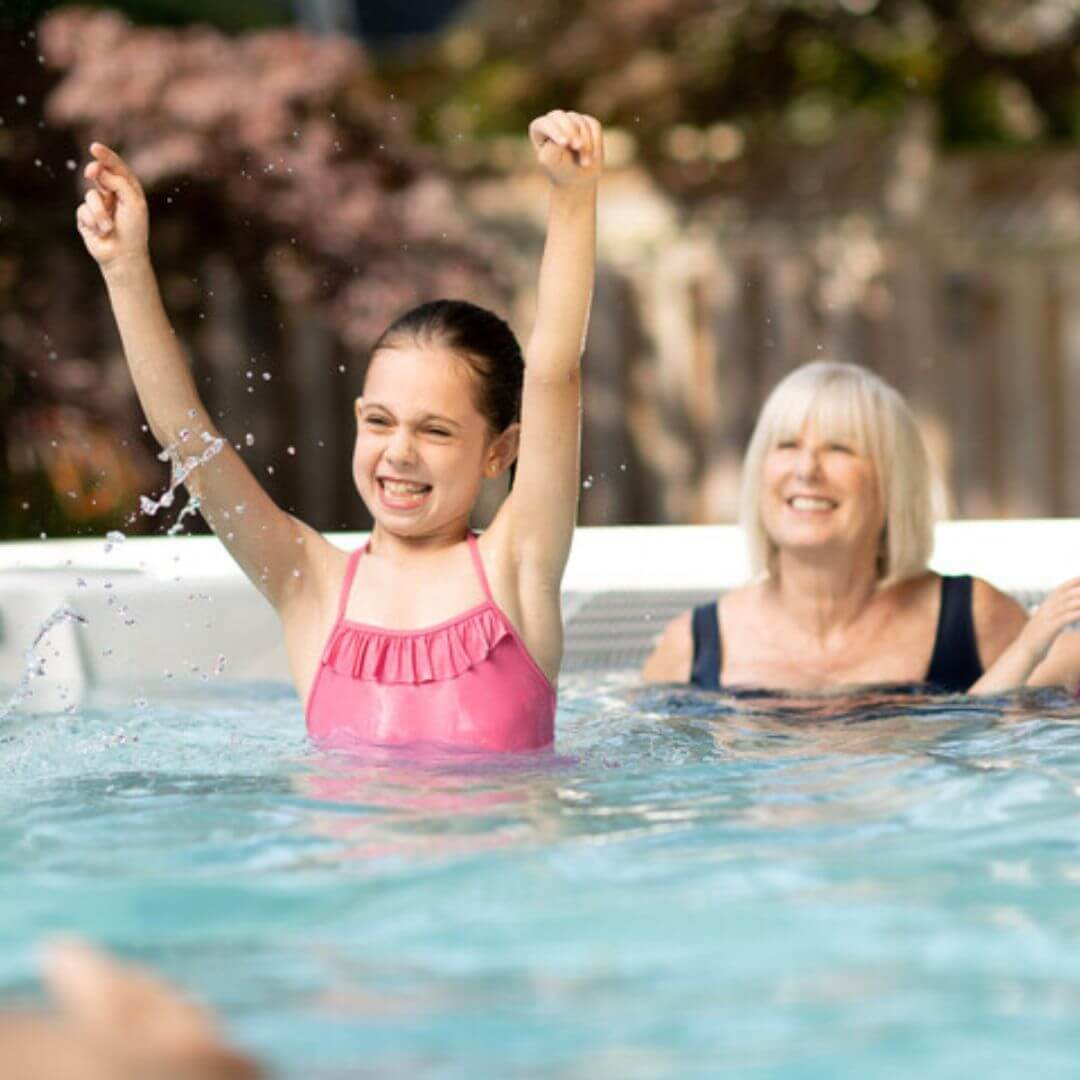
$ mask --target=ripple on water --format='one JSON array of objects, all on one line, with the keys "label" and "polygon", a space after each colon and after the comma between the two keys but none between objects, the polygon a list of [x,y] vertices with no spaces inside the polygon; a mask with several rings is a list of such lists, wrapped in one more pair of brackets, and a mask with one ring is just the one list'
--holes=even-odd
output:
[{"label": "ripple on water", "polygon": [[12,994],[28,985],[31,942],[56,929],[77,930],[154,964],[220,1006],[235,1032],[291,1076],[347,1075],[358,1069],[416,1074],[706,1075],[721,1061],[733,1076],[753,1070],[820,1075],[927,1073],[946,1077],[981,1061],[990,1076],[1010,1062],[1054,1076],[1080,1052],[1074,1016],[1080,1001],[1079,710],[1061,694],[1033,693],[991,700],[930,698],[893,689],[820,698],[635,686],[627,676],[564,681],[557,752],[497,759],[421,751],[326,755],[305,744],[300,705],[285,687],[248,687],[139,707],[89,707],[66,717],[8,718],[0,729],[0,936],[0,985]]}]

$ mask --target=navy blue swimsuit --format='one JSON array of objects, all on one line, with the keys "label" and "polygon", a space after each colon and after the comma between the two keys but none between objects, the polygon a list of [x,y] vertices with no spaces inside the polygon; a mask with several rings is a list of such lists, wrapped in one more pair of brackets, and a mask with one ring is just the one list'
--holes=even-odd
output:
[{"label": "navy blue swimsuit", "polygon": [[[983,669],[978,652],[972,609],[972,576],[942,576],[940,610],[933,651],[925,680],[929,689],[941,692],[957,693],[967,691],[982,675]],[[719,689],[722,658],[717,601],[694,607],[692,617],[693,657],[690,684],[705,689]]]}]

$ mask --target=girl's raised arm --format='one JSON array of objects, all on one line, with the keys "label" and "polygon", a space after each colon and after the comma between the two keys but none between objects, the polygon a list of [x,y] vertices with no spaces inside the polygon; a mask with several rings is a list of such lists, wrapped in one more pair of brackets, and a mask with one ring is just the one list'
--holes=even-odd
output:
[{"label": "girl's raised arm", "polygon": [[568,555],[576,516],[579,491],[581,361],[592,294],[595,265],[596,193],[603,162],[602,128],[595,118],[556,110],[532,122],[529,133],[539,161],[552,181],[546,241],[540,271],[535,325],[526,349],[517,473],[504,511],[509,515],[512,544],[521,564],[557,590]]},{"label": "girl's raised arm", "polygon": [[85,175],[92,184],[77,212],[77,226],[85,245],[101,269],[137,394],[153,435],[163,447],[173,450],[181,459],[206,458],[184,481],[191,495],[199,500],[201,513],[247,575],[278,610],[303,589],[314,554],[312,548],[324,543],[319,535],[276,506],[229,443],[219,435],[196,390],[192,374],[166,314],[148,253],[148,215],[145,197],[138,180],[117,153],[100,143],[93,143]]}]

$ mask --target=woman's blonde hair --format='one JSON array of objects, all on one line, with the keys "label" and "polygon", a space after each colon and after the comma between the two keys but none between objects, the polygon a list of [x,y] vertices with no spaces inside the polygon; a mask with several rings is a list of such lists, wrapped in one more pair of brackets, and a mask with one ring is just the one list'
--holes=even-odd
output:
[{"label": "woman's blonde hair", "polygon": [[935,484],[925,446],[911,411],[902,396],[873,372],[853,364],[818,361],[797,368],[776,386],[763,406],[749,444],[743,467],[739,517],[749,541],[754,573],[776,574],[777,547],[764,530],[761,501],[762,473],[766,455],[779,441],[799,435],[809,421],[820,438],[841,440],[873,462],[886,515],[879,558],[879,576],[883,583],[897,582],[925,572],[933,547],[933,533],[940,490]]}]

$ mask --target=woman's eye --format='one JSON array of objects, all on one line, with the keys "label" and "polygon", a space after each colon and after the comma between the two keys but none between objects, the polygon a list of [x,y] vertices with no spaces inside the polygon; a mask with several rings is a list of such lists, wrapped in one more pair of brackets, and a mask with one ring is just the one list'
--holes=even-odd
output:
[{"label": "woman's eye", "polygon": [[368,426],[381,427],[388,426],[388,422],[385,417],[377,416],[370,416],[365,419]]},{"label": "woman's eye", "polygon": [[451,434],[447,429],[431,427],[427,429],[429,434],[439,437],[447,437]]},{"label": "woman's eye", "polygon": [[852,454],[854,451],[849,445],[841,443],[833,443],[828,447],[832,451],[847,454]]},{"label": "woman's eye", "polygon": [[793,440],[782,440],[777,443],[777,449],[784,450],[797,449],[797,442]]}]

